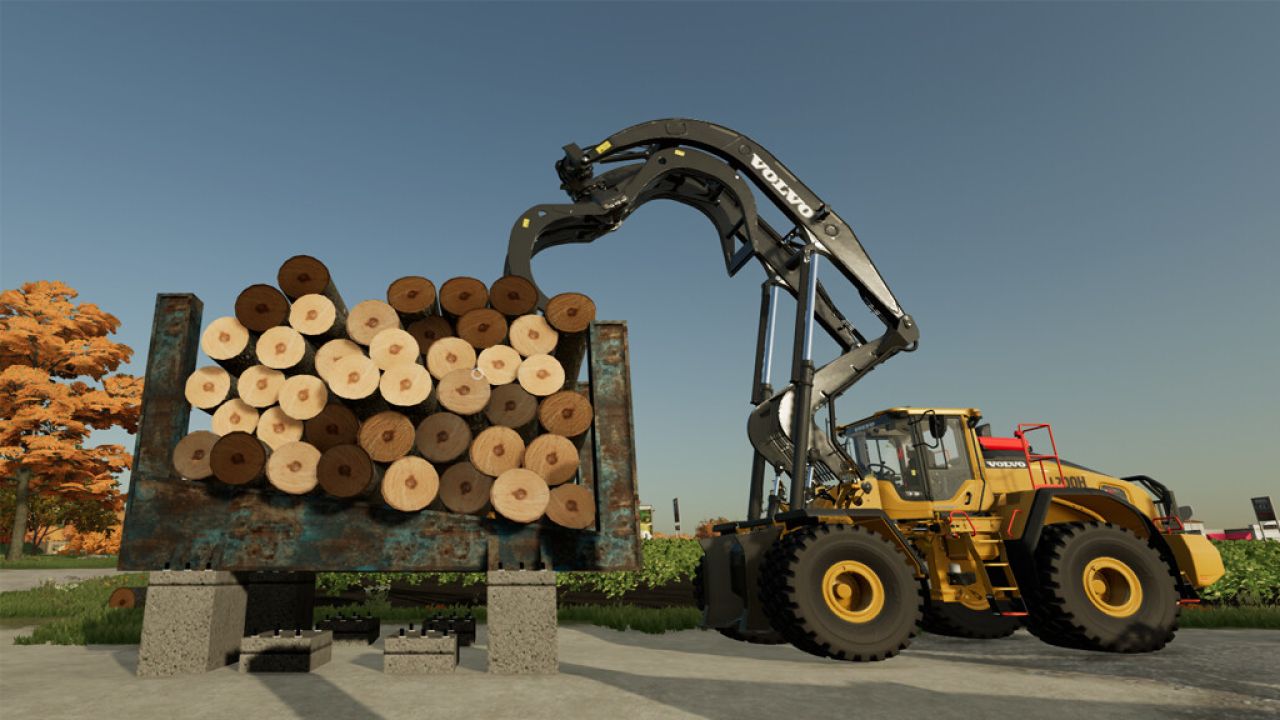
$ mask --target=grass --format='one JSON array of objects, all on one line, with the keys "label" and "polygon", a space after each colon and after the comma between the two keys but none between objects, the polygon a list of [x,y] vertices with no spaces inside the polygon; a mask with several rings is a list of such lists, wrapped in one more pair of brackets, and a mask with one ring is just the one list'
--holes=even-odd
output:
[{"label": "grass", "polygon": [[37,645],[49,643],[59,645],[120,644],[138,644],[140,640],[144,610],[140,608],[126,609],[110,609],[102,607],[76,616],[59,618],[37,626],[32,634],[15,638],[14,645]]},{"label": "grass", "polygon": [[1280,606],[1208,606],[1202,607],[1188,606],[1183,609],[1179,621],[1179,626],[1183,628],[1244,628],[1280,630]]},{"label": "grass", "polygon": [[605,627],[621,631],[630,630],[653,634],[692,629],[696,628],[701,620],[701,611],[691,607],[647,608],[628,605],[581,605],[559,607],[558,620],[560,624],[587,624]]},{"label": "grass", "polygon": [[30,555],[16,561],[0,559],[0,570],[7,569],[113,569],[117,567],[117,557],[113,556],[97,557],[85,557],[54,555]]},{"label": "grass", "polygon": [[139,586],[147,584],[146,575],[138,573],[97,578],[80,582],[60,584],[48,581],[35,588],[19,591],[0,592],[0,617],[63,618],[83,616],[106,607],[108,598],[114,589],[123,586]]}]

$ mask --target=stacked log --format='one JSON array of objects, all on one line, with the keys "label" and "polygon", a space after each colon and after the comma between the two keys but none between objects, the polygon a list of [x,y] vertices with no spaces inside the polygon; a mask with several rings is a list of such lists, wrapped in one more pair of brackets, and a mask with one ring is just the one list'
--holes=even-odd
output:
[{"label": "stacked log", "polygon": [[238,294],[233,314],[213,320],[201,335],[201,347],[213,363],[196,370],[186,381],[185,394],[190,405],[212,415],[212,430],[189,433],[173,451],[173,468],[184,478],[296,495],[324,494],[337,499],[381,504],[405,514],[427,510],[500,518],[517,523],[548,522],[575,530],[595,526],[593,490],[579,482],[579,453],[594,416],[589,398],[575,390],[595,305],[586,295],[568,293],[551,298],[544,313],[538,312],[538,289],[526,278],[506,275],[489,285],[473,277],[456,277],[437,285],[423,276],[402,276],[388,285],[385,299],[369,299],[348,307],[325,264],[310,256],[295,256],[280,266],[276,286],[255,283]]}]

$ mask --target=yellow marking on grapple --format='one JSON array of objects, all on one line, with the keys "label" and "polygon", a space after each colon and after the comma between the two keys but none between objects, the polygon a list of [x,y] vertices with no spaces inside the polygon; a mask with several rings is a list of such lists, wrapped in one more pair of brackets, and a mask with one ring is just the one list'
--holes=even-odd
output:
[{"label": "yellow marking on grapple", "polygon": [[607,140],[596,146],[595,151],[598,154],[602,154],[609,150],[612,146],[611,141]]},{"label": "yellow marking on grapple", "polygon": [[528,218],[523,218],[521,224],[523,229],[524,228],[528,228],[530,225],[530,219]]}]

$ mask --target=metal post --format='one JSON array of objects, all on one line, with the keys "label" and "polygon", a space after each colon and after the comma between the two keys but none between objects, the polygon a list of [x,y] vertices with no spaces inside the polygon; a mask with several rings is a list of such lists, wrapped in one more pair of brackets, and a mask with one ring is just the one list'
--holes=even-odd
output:
[{"label": "metal post", "polygon": [[[757,405],[772,396],[771,378],[778,285],[772,278],[762,283],[761,307],[752,398],[752,404]],[[764,473],[767,462],[761,454],[753,451],[753,458],[748,505],[748,520],[756,520],[761,516],[764,491]]]},{"label": "metal post", "polygon": [[794,396],[792,408],[792,425],[793,461],[790,493],[788,499],[790,510],[799,510],[805,506],[805,496],[811,473],[808,457],[812,419],[809,412],[811,402],[814,373],[812,358],[812,341],[819,259],[820,255],[809,246],[804,251],[804,257],[800,267],[800,284],[804,291],[803,296],[798,297],[795,328],[795,344],[793,358],[792,381]]}]

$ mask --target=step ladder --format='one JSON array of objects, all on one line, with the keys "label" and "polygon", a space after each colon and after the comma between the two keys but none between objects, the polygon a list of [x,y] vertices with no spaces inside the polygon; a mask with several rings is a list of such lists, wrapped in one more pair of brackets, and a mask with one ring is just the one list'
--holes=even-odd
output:
[{"label": "step ladder", "polygon": [[[1020,423],[1014,433],[1015,437],[1022,440],[1024,456],[1033,489],[1039,489],[1049,487],[1065,487],[1065,476],[1056,446],[1056,442],[1050,424],[1044,423]],[[1031,451],[1031,445],[1027,438],[1028,434],[1041,430],[1046,431],[1052,452],[1048,454],[1038,454]],[[1057,468],[1057,475],[1056,480],[1050,480],[1049,472],[1044,463],[1052,460]],[[1040,470],[1040,477],[1038,482],[1035,469]]]},{"label": "step ladder", "polygon": [[[1019,589],[1016,585],[1004,542],[997,537],[984,537],[979,535],[976,527],[968,513],[962,510],[951,510],[947,517],[952,537],[962,539],[965,545],[966,552],[973,561],[977,576],[977,580],[981,587],[990,588],[985,597],[994,613],[1003,616],[1021,617],[1028,614]],[[991,560],[984,559],[979,548],[982,545],[997,547],[997,556]],[[962,517],[968,525],[967,531],[957,531],[955,521],[956,516]],[[1003,577],[1003,585],[996,585],[991,576],[991,569],[998,570]],[[995,597],[1001,592],[1007,596],[1003,599]]]}]

